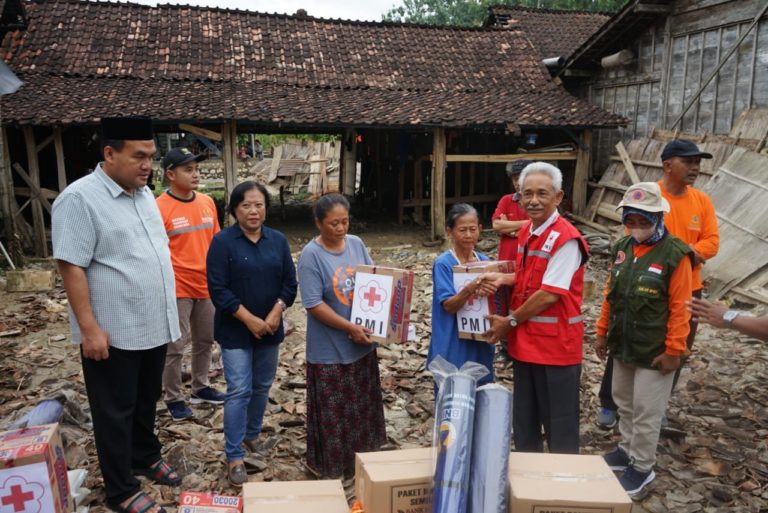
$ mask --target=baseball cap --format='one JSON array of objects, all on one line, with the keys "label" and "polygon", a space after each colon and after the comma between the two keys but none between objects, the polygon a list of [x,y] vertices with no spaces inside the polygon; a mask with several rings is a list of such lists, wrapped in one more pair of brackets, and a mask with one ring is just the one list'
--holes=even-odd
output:
[{"label": "baseball cap", "polygon": [[661,154],[661,160],[663,161],[673,157],[699,157],[707,159],[713,158],[712,154],[706,152],[702,152],[693,142],[681,139],[677,139],[670,142],[665,146]]},{"label": "baseball cap", "polygon": [[192,161],[201,162],[208,157],[204,155],[195,155],[186,148],[174,148],[165,155],[161,163],[163,170],[173,169],[173,168],[187,163]]},{"label": "baseball cap", "polygon": [[528,164],[532,163],[532,160],[526,160],[522,159],[511,162],[506,165],[506,173],[511,176],[519,175]]},{"label": "baseball cap", "polygon": [[662,195],[659,185],[655,182],[640,182],[629,187],[625,193],[622,200],[616,208],[630,207],[649,212],[670,212],[670,206],[668,202]]}]

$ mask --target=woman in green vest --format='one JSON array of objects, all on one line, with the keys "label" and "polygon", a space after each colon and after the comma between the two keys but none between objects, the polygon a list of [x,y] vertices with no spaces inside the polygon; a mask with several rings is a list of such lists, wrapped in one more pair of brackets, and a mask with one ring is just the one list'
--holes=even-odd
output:
[{"label": "woman in green vest", "polygon": [[672,389],[674,370],[679,367],[681,357],[685,354],[690,315],[685,304],[691,298],[692,250],[683,242],[669,234],[664,225],[664,212],[669,212],[669,204],[662,196],[657,183],[643,182],[634,185],[627,190],[618,208],[622,208],[622,221],[628,234],[617,242],[612,250],[612,265],[601,309],[594,348],[600,358],[613,357],[614,370],[612,385],[613,398],[619,408],[619,430],[622,437],[617,449],[603,457],[613,470],[622,472],[619,481],[630,496],[637,494],[654,479],[655,454],[663,416]]}]

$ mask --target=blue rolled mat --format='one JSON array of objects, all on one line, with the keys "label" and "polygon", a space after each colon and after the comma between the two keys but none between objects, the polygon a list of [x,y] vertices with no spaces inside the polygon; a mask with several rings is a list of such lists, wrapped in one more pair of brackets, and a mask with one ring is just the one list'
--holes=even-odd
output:
[{"label": "blue rolled mat", "polygon": [[473,432],[469,513],[506,513],[508,489],[507,485],[508,475],[508,464],[511,442],[513,397],[510,391],[498,384],[487,384],[476,389],[476,407]]},{"label": "blue rolled mat", "polygon": [[436,464],[433,485],[432,513],[466,513],[469,495],[469,478],[472,448],[475,402],[476,378],[469,374],[458,372],[448,374],[441,385],[436,408],[436,421],[439,427]]}]

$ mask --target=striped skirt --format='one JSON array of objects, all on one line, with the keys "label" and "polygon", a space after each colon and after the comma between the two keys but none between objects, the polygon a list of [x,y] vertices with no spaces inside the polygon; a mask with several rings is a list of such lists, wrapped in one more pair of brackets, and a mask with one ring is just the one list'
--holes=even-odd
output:
[{"label": "striped skirt", "polygon": [[350,364],[307,364],[307,463],[313,470],[327,478],[350,476],[354,473],[354,452],[377,451],[386,441],[386,435],[378,361],[375,349],[357,361]]}]

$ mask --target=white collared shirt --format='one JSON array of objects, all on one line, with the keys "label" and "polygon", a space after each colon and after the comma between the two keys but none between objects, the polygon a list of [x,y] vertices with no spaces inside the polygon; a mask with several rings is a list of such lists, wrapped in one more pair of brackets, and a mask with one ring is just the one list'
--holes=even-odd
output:
[{"label": "white collared shirt", "polygon": [[[554,253],[549,261],[544,275],[542,281],[542,285],[568,291],[574,275],[582,263],[582,254],[577,240],[573,239],[568,241],[558,250]],[[560,216],[557,210],[541,225],[534,230],[531,224],[531,235],[535,236],[539,236],[547,230]]]}]

